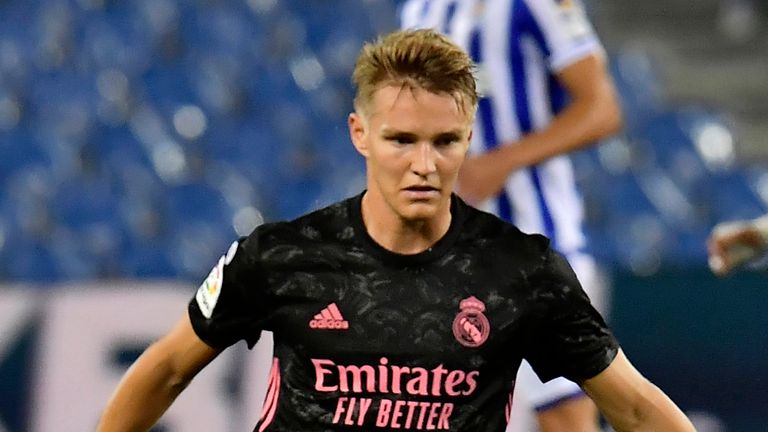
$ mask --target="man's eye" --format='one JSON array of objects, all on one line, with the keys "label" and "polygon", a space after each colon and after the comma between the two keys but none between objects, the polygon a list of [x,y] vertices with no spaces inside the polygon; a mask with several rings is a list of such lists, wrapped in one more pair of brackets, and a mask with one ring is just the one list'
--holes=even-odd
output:
[{"label": "man's eye", "polygon": [[391,137],[387,139],[398,144],[408,144],[413,143],[413,139],[408,137],[396,136],[395,137]]},{"label": "man's eye", "polygon": [[435,143],[435,145],[440,146],[449,146],[457,142],[459,140],[456,138],[440,138],[442,139],[438,139]]}]

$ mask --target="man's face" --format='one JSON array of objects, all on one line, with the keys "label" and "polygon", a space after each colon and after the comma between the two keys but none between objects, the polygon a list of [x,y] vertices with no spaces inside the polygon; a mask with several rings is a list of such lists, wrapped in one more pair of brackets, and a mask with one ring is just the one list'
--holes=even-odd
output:
[{"label": "man's face", "polygon": [[471,132],[471,118],[469,109],[462,110],[452,95],[431,93],[422,89],[389,85],[381,88],[375,92],[364,113],[354,113],[350,115],[349,124],[352,140],[358,150],[366,159],[369,195],[371,200],[376,200],[378,210],[389,211],[404,221],[415,221],[426,220],[443,215],[450,210],[450,196],[454,188],[460,167],[468,149]]}]

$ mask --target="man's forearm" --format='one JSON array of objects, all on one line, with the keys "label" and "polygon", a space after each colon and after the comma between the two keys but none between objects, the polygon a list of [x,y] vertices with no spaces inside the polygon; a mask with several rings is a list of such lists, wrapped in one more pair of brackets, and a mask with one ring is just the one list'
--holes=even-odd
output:
[{"label": "man's forearm", "polygon": [[582,386],[617,432],[695,432],[695,428],[685,415],[666,394],[639,373],[620,350],[609,367],[594,377],[584,381]]},{"label": "man's forearm", "polygon": [[601,139],[613,135],[621,129],[621,115],[618,108],[609,97],[605,96],[607,100],[603,102],[589,101],[575,101],[568,107],[544,129],[531,133],[512,145],[499,147],[497,151],[506,163],[505,170],[512,172],[522,167],[534,165],[556,156],[579,150],[593,144]]},{"label": "man's forearm", "polygon": [[646,396],[636,407],[632,413],[624,413],[618,414],[604,413],[616,432],[652,432],[656,431],[675,432],[695,432],[695,428],[685,414],[657,387],[651,383],[647,382]]},{"label": "man's forearm", "polygon": [[161,360],[154,347],[150,347],[127,372],[107,405],[97,428],[97,432],[122,432],[147,431],[152,427],[186,386],[189,381],[175,377],[171,368]]},{"label": "man's forearm", "polygon": [[193,378],[198,373],[219,354],[222,350],[210,347],[197,336],[192,326],[189,316],[185,313],[170,332],[149,347],[126,373],[106,407],[97,429],[98,432],[120,432],[147,431],[163,414]]}]

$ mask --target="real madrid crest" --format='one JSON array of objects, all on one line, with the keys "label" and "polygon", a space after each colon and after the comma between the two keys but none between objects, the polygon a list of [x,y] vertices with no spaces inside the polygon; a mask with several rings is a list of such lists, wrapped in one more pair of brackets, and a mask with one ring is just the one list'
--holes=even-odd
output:
[{"label": "real madrid crest", "polygon": [[454,335],[459,343],[467,347],[474,348],[480,346],[487,340],[490,330],[490,325],[488,319],[483,313],[485,309],[484,303],[479,300],[476,297],[472,296],[461,301],[459,307],[460,311],[454,319],[452,328]]}]

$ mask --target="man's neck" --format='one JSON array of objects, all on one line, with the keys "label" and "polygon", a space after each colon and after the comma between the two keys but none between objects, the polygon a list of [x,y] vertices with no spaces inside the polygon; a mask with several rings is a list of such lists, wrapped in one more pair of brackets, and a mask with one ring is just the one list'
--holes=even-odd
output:
[{"label": "man's neck", "polygon": [[451,222],[450,207],[438,217],[426,220],[407,220],[400,217],[382,198],[374,197],[368,192],[363,196],[361,211],[364,225],[370,237],[378,244],[388,250],[397,253],[407,255],[420,253],[430,248],[436,243],[448,232]]}]

